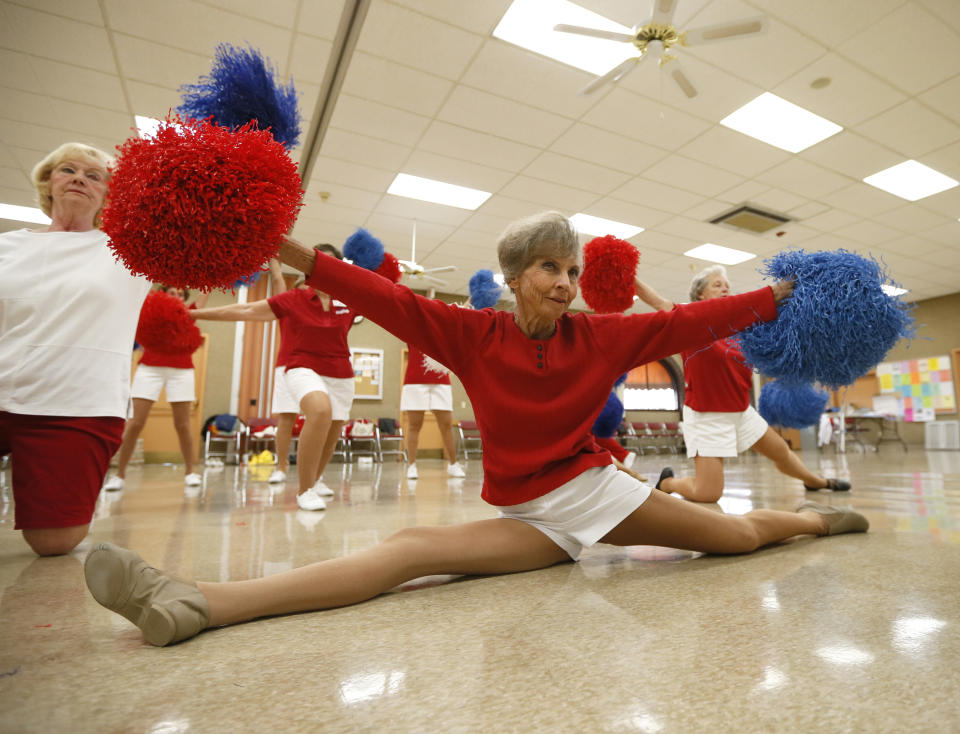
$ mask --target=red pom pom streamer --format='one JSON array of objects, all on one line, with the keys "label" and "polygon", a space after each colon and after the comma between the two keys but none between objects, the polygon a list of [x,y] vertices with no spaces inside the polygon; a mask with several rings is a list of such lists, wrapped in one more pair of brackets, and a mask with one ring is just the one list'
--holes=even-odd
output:
[{"label": "red pom pom streamer", "polygon": [[302,202],[301,180],[294,162],[268,131],[258,131],[251,123],[234,131],[202,121],[185,124],[175,117],[168,119],[154,136],[142,139],[133,136],[118,147],[119,155],[111,176],[109,196],[103,214],[103,230],[109,235],[111,248],[131,272],[176,287],[209,289],[227,286],[259,269],[278,252],[280,239],[292,227]]},{"label": "red pom pom streamer", "polygon": [[194,320],[189,316],[186,306],[178,298],[161,291],[153,291],[147,295],[142,307],[135,338],[137,342],[150,349],[165,353],[192,353],[202,345],[202,335]]},{"label": "red pom pom streamer", "polygon": [[595,238],[584,246],[584,266],[579,282],[580,289],[584,299],[591,309],[599,313],[623,312],[632,306],[635,289],[635,275],[640,256],[639,252],[630,242],[609,235]]},{"label": "red pom pom streamer", "polygon": [[385,252],[381,265],[373,271],[395,283],[399,282],[402,275],[402,271],[400,267],[398,259],[390,253]]}]

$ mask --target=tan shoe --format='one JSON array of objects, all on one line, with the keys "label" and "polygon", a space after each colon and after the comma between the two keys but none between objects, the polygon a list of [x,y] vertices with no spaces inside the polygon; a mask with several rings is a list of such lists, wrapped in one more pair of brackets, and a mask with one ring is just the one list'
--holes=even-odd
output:
[{"label": "tan shoe", "polygon": [[124,617],[140,628],[146,640],[155,646],[163,646],[195,636],[209,625],[210,612],[206,598],[195,585],[173,578],[150,566],[135,552],[107,543],[101,543],[94,547],[87,556],[84,566],[85,579],[89,590],[98,603]]},{"label": "tan shoe", "polygon": [[869,527],[869,522],[866,517],[849,508],[838,508],[809,501],[805,501],[796,508],[796,512],[814,512],[824,516],[828,524],[827,535],[835,535],[854,532],[866,532]]}]

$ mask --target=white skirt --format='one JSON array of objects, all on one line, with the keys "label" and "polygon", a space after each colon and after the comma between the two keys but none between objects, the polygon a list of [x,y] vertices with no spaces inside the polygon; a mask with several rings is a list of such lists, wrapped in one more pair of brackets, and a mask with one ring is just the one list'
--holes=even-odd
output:
[{"label": "white skirt", "polygon": [[449,384],[407,384],[402,386],[400,407],[401,411],[453,411],[452,389]]},{"label": "white skirt", "polygon": [[698,412],[684,405],[683,412],[683,434],[688,456],[692,458],[698,455],[706,457],[735,457],[752,447],[767,432],[768,424],[752,406],[741,412]]}]

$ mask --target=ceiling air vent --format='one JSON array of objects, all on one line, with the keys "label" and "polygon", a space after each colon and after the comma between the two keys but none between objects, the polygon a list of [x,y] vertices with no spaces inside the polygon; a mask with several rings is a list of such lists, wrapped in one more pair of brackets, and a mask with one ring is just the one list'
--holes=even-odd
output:
[{"label": "ceiling air vent", "polygon": [[719,224],[754,233],[763,233],[782,226],[791,220],[787,217],[762,210],[753,206],[741,205],[709,221],[714,224]]}]

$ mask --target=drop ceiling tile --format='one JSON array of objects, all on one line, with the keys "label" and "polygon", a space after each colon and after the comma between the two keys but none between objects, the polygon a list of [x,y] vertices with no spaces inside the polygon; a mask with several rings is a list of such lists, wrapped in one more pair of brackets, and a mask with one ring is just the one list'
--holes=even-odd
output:
[{"label": "drop ceiling tile", "polygon": [[434,116],[453,87],[449,80],[390,62],[362,53],[356,53],[352,58],[343,89],[348,94],[426,116]]},{"label": "drop ceiling tile", "polygon": [[651,104],[649,99],[622,89],[615,89],[604,97],[588,112],[582,117],[581,121],[666,150],[675,150],[707,130],[710,124],[700,119],[665,105]]},{"label": "drop ceiling tile", "polygon": [[453,227],[461,225],[471,214],[468,210],[387,194],[380,200],[371,218],[380,215],[386,215],[417,222],[418,252],[420,248],[420,240],[421,236],[428,239],[430,230],[421,226],[422,223],[449,226],[451,232]]},{"label": "drop ceiling tile", "polygon": [[[521,175],[514,178],[498,192],[506,196],[534,203],[539,206],[541,210],[559,210],[571,215],[586,208],[598,197],[594,194],[578,189],[550,182]],[[533,209],[528,213],[535,213],[538,209]]]},{"label": "drop ceiling tile", "polygon": [[[196,83],[200,76],[210,72],[210,58],[205,55],[175,49],[169,46],[115,32],[113,36],[120,72],[124,78],[147,83],[178,91],[181,85]],[[180,102],[178,93],[177,104]]]},{"label": "drop ceiling tile", "polygon": [[584,213],[603,218],[643,227],[645,229],[653,227],[671,218],[671,214],[667,212],[632,203],[611,197],[604,197],[591,204]]},{"label": "drop ceiling tile", "polygon": [[141,115],[158,119],[163,119],[171,111],[175,112],[181,101],[179,94],[170,88],[134,81],[126,81],[127,96],[130,102],[130,106],[135,115]]},{"label": "drop ceiling tile", "polygon": [[717,217],[730,210],[730,206],[728,202],[716,199],[709,199],[703,201],[687,210],[681,212],[685,217],[700,221],[708,221]]},{"label": "drop ceiling tile", "polygon": [[[350,187],[336,181],[313,178],[310,183],[310,189],[304,198],[304,202],[310,202],[312,208],[319,212],[323,210],[327,204],[344,208],[358,209],[367,212],[372,211],[383,194]],[[321,191],[330,195],[324,202],[320,195]]]},{"label": "drop ceiling tile", "polygon": [[632,241],[640,249],[642,261],[646,264],[656,265],[681,255],[686,251],[703,243],[690,238],[674,234],[664,230],[661,226],[638,234]]},{"label": "drop ceiling tile", "polygon": [[205,0],[208,4],[219,7],[227,11],[241,15],[247,16],[255,20],[281,26],[285,28],[293,28],[300,2],[296,0],[273,0],[269,3],[264,3],[259,0]]},{"label": "drop ceiling tile", "polygon": [[523,174],[534,178],[561,183],[565,185],[599,194],[604,195],[624,184],[632,176],[627,173],[619,172],[581,160],[549,152],[545,152],[524,169]]},{"label": "drop ceiling tile", "polygon": [[480,36],[399,6],[383,2],[372,4],[364,22],[357,44],[358,49],[382,58],[450,79],[459,79],[484,40]]},{"label": "drop ceiling tile", "polygon": [[838,190],[848,185],[851,180],[847,177],[830,171],[826,169],[795,157],[770,169],[757,176],[757,180],[799,195],[811,199],[823,200],[825,195]]},{"label": "drop ceiling tile", "polygon": [[624,171],[634,175],[641,173],[653,163],[667,155],[667,151],[584,123],[576,123],[555,141],[550,149],[554,152],[585,160],[619,171]]},{"label": "drop ceiling tile", "polygon": [[672,155],[650,167],[644,174],[645,178],[657,180],[672,186],[701,195],[711,197],[744,182],[741,177],[718,168],[681,155]]},{"label": "drop ceiling tile", "polygon": [[[299,90],[301,83],[308,83],[318,85],[322,85],[332,49],[332,41],[300,33],[293,36],[292,42],[289,52],[289,71],[279,77],[286,85],[292,76],[295,88]],[[351,92],[346,87],[352,74],[354,65],[357,61],[356,57],[351,60],[344,91]]]},{"label": "drop ceiling tile", "polygon": [[703,202],[704,197],[666,185],[660,182],[640,177],[636,177],[615,191],[610,194],[615,198],[674,213],[679,213],[687,210]]},{"label": "drop ceiling tile", "polygon": [[890,212],[885,212],[873,217],[873,221],[892,227],[902,232],[915,233],[921,234],[927,230],[950,223],[950,219],[940,214],[927,210],[916,204],[909,204]]},{"label": "drop ceiling tile", "polygon": [[328,157],[368,166],[389,169],[400,169],[409,156],[412,149],[406,146],[388,142],[331,126],[327,131],[321,149],[321,154]]},{"label": "drop ceiling tile", "polygon": [[828,209],[827,211],[804,220],[804,224],[808,226],[824,232],[834,232],[840,229],[851,225],[862,220],[861,217],[836,209]]},{"label": "drop ceiling tile", "polygon": [[[475,212],[484,216],[501,217],[506,218],[508,224],[519,218],[535,214],[544,208],[533,204],[528,200],[517,198],[513,198],[501,192],[491,197]],[[571,214],[578,210],[574,209],[569,213]]]},{"label": "drop ceiling tile", "polygon": [[771,188],[769,185],[760,183],[756,181],[747,181],[742,184],[735,186],[720,194],[716,198],[722,201],[734,204],[738,204],[751,201],[758,196]]},{"label": "drop ceiling tile", "polygon": [[[918,94],[942,82],[953,75],[960,64],[960,36],[936,17],[915,3],[906,3],[872,25],[865,28],[837,48],[838,52],[909,94]],[[917,39],[923,39],[923,49],[935,50],[937,62],[932,64],[929,53],[918,52]]]},{"label": "drop ceiling tile", "polygon": [[955,187],[948,190],[921,200],[916,203],[926,209],[940,213],[951,219],[955,219],[960,217],[960,187]]},{"label": "drop ceiling tile", "polygon": [[429,118],[344,94],[340,94],[330,122],[331,126],[340,128],[383,140],[409,146],[414,146],[430,122]]},{"label": "drop ceiling tile", "polygon": [[820,236],[822,232],[797,222],[789,222],[781,227],[764,234],[762,238],[766,240],[779,250],[791,246],[806,246],[806,243],[816,237]]},{"label": "drop ceiling tile", "polygon": [[485,0],[481,2],[436,2],[436,0],[393,0],[396,4],[404,6],[423,14],[482,35],[490,34],[494,29],[511,4],[512,0]]},{"label": "drop ceiling tile", "polygon": [[885,252],[878,258],[886,267],[887,274],[894,280],[899,281],[906,277],[921,277],[930,272],[931,268],[929,264],[916,257],[896,253]]},{"label": "drop ceiling tile", "polygon": [[960,222],[952,219],[938,227],[927,230],[922,233],[923,238],[932,240],[943,245],[948,245],[956,248],[960,251]]},{"label": "drop ceiling tile", "polygon": [[363,190],[381,193],[385,193],[395,177],[395,172],[347,162],[320,155],[313,166],[311,180],[308,185],[311,191],[313,187],[313,180],[333,180]]},{"label": "drop ceiling tile", "polygon": [[344,0],[311,0],[299,3],[299,15],[297,23],[297,30],[332,41],[336,35],[345,3]]},{"label": "drop ceiling tile", "polygon": [[[6,49],[109,73],[115,72],[115,67],[108,36],[104,28],[46,13],[6,2],[0,9],[0,24],[4,29],[2,44]],[[82,54],[78,54],[78,49],[83,49]]]},{"label": "drop ceiling tile", "polygon": [[907,235],[900,236],[882,245],[882,249],[886,252],[894,253],[915,258],[926,256],[935,251],[942,249],[943,245],[924,237]]},{"label": "drop ceiling tile", "polygon": [[340,206],[329,202],[325,204],[311,199],[300,216],[324,222],[333,222],[351,227],[355,230],[358,226],[362,226],[367,216],[367,212],[356,208]]},{"label": "drop ceiling tile", "polygon": [[35,72],[37,84],[33,91],[64,100],[109,109],[115,111],[126,111],[126,103],[119,78],[115,75],[82,68],[69,64],[34,57],[29,60]]},{"label": "drop ceiling tile", "polygon": [[32,9],[56,15],[94,25],[103,26],[103,18],[97,0],[27,0],[18,4],[27,5]]},{"label": "drop ceiling tile", "polygon": [[439,154],[483,164],[511,171],[520,171],[539,154],[540,149],[488,134],[435,120],[430,123],[419,143],[418,148]]},{"label": "drop ceiling tile", "polygon": [[839,209],[857,214],[863,217],[872,217],[881,213],[894,210],[906,204],[905,200],[864,183],[859,182],[840,190],[832,192],[819,198],[823,201]]},{"label": "drop ceiling tile", "polygon": [[469,163],[421,150],[417,150],[412,153],[401,170],[410,174],[489,192],[499,191],[515,175],[509,172],[473,163]]},{"label": "drop ceiling tile", "polygon": [[856,133],[845,130],[797,154],[802,158],[858,180],[903,161],[903,156]]},{"label": "drop ceiling tile", "polygon": [[678,150],[680,154],[747,177],[753,177],[770,168],[787,160],[790,154],[745,135],[721,126],[714,126]]},{"label": "drop ceiling tile", "polygon": [[488,236],[495,236],[500,234],[514,219],[510,217],[498,216],[480,211],[476,211],[465,222],[459,231],[463,231],[466,227],[476,230]]},{"label": "drop ceiling tile", "polygon": [[837,230],[836,235],[867,245],[880,245],[903,236],[900,231],[866,219],[859,222]]},{"label": "drop ceiling tile", "polygon": [[481,91],[457,86],[437,116],[442,121],[502,137],[520,143],[540,147],[547,147],[572,124],[569,120],[554,114]]},{"label": "drop ceiling tile", "polygon": [[775,188],[772,188],[756,196],[751,200],[766,209],[772,210],[773,213],[784,214],[794,208],[801,206],[809,201],[807,198],[799,196],[795,194]]},{"label": "drop ceiling tile", "polygon": [[[6,146],[30,152],[30,156],[34,156],[33,161],[25,170],[29,171],[46,153],[53,150],[70,138],[70,133],[60,128],[48,127],[30,122],[4,119],[0,118],[0,138]],[[11,165],[9,161],[5,165]],[[108,148],[108,152],[113,152]]]},{"label": "drop ceiling tile", "polygon": [[953,0],[919,0],[922,5],[934,15],[948,24],[955,30],[960,31],[960,6]]},{"label": "drop ceiling tile", "polygon": [[833,0],[806,0],[802,3],[798,3],[793,0],[756,0],[755,4],[763,11],[771,14],[809,36],[821,40],[825,45],[834,46],[846,40],[851,35],[851,30],[864,28],[878,21],[884,16],[903,3],[904,0],[870,0],[866,2],[844,2],[838,3]]},{"label": "drop ceiling tile", "polygon": [[811,201],[789,210],[790,218],[801,221],[807,220],[824,213],[830,211],[830,207],[819,202]]},{"label": "drop ceiling tile", "polygon": [[935,279],[939,282],[943,283],[956,285],[956,272],[955,268],[960,268],[960,247],[946,247],[921,256],[921,258],[932,266],[929,276],[931,280]]},{"label": "drop ceiling tile", "polygon": [[910,100],[856,127],[860,133],[910,158],[916,158],[960,139],[960,126],[916,101]]},{"label": "drop ceiling tile", "polygon": [[26,172],[18,167],[12,167],[2,166],[0,169],[0,187],[8,189],[13,189],[18,190],[27,188],[32,186],[31,181]]}]

